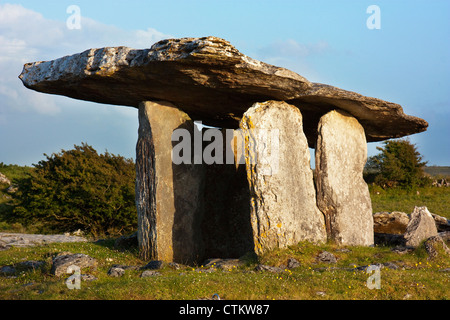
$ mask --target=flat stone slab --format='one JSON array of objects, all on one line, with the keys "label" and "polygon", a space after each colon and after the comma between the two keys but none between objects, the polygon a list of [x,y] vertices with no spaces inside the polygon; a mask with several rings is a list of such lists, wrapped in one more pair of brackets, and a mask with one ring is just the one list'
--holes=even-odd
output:
[{"label": "flat stone slab", "polygon": [[17,247],[27,247],[36,245],[40,245],[52,243],[80,242],[85,242],[89,241],[85,238],[77,236],[55,235],[30,234],[14,233],[6,233],[0,232],[0,242],[5,249],[12,246]]},{"label": "flat stone slab", "polygon": [[194,120],[202,120],[204,124],[228,128],[237,128],[244,112],[257,102],[272,100],[285,101],[300,108],[304,118],[304,128],[310,147],[314,147],[317,125],[321,116],[334,109],[344,110],[356,118],[364,128],[367,142],[377,141],[404,136],[425,131],[428,125],[425,120],[404,114],[401,105],[369,97],[323,84],[313,83],[294,72],[253,59],[241,53],[227,41],[214,37],[161,40],[148,49],[139,50],[125,47],[109,47],[97,49],[90,49],[81,53],[46,62],[27,63],[19,77],[27,88],[46,93],[62,95],[77,99],[102,103],[137,107],[141,101],[169,101],[188,114]]}]

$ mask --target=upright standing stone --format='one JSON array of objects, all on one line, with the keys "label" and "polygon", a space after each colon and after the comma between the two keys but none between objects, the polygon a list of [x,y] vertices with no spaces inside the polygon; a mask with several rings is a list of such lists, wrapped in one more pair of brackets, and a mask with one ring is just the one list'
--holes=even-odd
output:
[{"label": "upright standing stone", "polygon": [[341,111],[332,111],[321,117],[319,123],[316,150],[316,177],[317,203],[319,208],[325,216],[326,226],[328,237],[343,245],[372,245],[374,241],[373,221],[371,201],[368,187],[363,178],[363,169],[367,159],[367,149],[364,129],[355,118]]},{"label": "upright standing stone", "polygon": [[201,256],[202,246],[200,227],[202,211],[203,170],[200,165],[182,163],[177,165],[172,162],[172,134],[175,129],[186,129],[193,138],[194,124],[186,114],[168,102],[142,102],[139,106],[139,134],[136,149],[136,201],[138,216],[138,239],[141,257],[146,260],[151,259],[155,260],[174,261],[184,263],[191,263]]},{"label": "upright standing stone", "polygon": [[315,242],[323,242],[326,238],[323,216],[317,207],[312,172],[310,166],[310,155],[306,138],[302,129],[302,116],[298,108],[283,102],[269,101],[264,103],[256,103],[244,114],[240,126],[246,139],[245,154],[247,177],[250,187],[251,224],[253,231],[253,239],[255,250],[258,254],[270,249],[295,244],[303,240],[309,240]]}]

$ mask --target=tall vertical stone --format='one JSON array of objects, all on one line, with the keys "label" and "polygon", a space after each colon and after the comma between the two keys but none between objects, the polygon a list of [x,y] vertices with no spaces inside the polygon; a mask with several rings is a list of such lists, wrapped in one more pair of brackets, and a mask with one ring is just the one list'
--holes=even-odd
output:
[{"label": "tall vertical stone", "polygon": [[138,215],[138,239],[141,257],[146,260],[153,259],[186,263],[194,262],[201,255],[202,245],[200,227],[202,214],[203,170],[201,166],[187,163],[174,164],[172,160],[172,134],[175,129],[186,129],[192,138],[195,127],[189,116],[168,102],[142,102],[139,106],[139,132],[136,150],[136,203]]},{"label": "tall vertical stone", "polygon": [[327,233],[329,238],[343,245],[372,245],[374,242],[372,208],[368,187],[363,178],[363,169],[367,159],[367,147],[364,129],[355,118],[341,111],[331,111],[320,118],[318,129],[318,138],[316,148],[316,177],[317,203],[319,208],[325,216]]},{"label": "tall vertical stone", "polygon": [[310,167],[310,155],[306,138],[303,132],[302,116],[298,108],[283,102],[269,101],[262,103],[255,103],[243,116],[240,125],[246,140],[245,153],[247,176],[250,188],[250,205],[254,247],[257,254],[278,247],[284,247],[295,244],[303,240],[309,240],[315,242],[321,242],[326,240],[326,235],[323,216],[316,206],[316,201],[312,171]]}]

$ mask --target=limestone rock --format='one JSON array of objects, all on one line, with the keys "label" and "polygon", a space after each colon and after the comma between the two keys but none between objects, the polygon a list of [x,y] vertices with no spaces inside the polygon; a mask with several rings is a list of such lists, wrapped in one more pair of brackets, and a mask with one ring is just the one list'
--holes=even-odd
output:
[{"label": "limestone rock", "polygon": [[136,150],[136,202],[138,214],[138,239],[141,256],[145,261],[149,259],[180,262],[182,263],[193,262],[201,255],[202,247],[200,226],[202,213],[203,168],[199,165],[182,163],[177,165],[172,162],[172,134],[175,129],[186,129],[193,137],[194,124],[188,116],[170,103],[162,102],[145,102],[140,104],[139,113],[139,135]]},{"label": "limestone rock", "polygon": [[450,242],[450,231],[441,231],[443,232],[439,232],[438,235],[446,242]]},{"label": "limestone rock", "polygon": [[331,253],[326,251],[322,251],[316,258],[316,260],[320,262],[331,263],[336,263],[337,261],[337,260],[334,254]]},{"label": "limestone rock", "polygon": [[391,138],[397,138],[414,133],[425,131],[429,124],[424,120],[419,118],[404,114],[402,107],[398,104],[366,96],[325,84],[313,83],[311,89],[298,98],[288,101],[290,103],[300,108],[304,117],[304,130],[309,142],[310,147],[314,147],[317,135],[317,125],[321,116],[333,110],[342,110],[356,118],[364,129],[367,142],[381,141]]},{"label": "limestone rock", "polygon": [[267,265],[259,264],[255,267],[256,272],[257,271],[276,273],[279,273],[284,272],[284,269],[280,267],[271,266]]},{"label": "limestone rock", "polygon": [[373,222],[371,200],[368,187],[363,178],[362,172],[366,162],[367,154],[366,141],[363,128],[354,117],[339,111],[332,111],[321,118],[318,129],[318,137],[316,149],[316,179],[317,203],[319,208],[325,216],[325,220],[328,237],[343,245],[373,245],[374,239]]},{"label": "limestone rock", "polygon": [[374,228],[374,232],[378,233],[397,234],[404,234],[405,231],[409,222],[409,217],[406,213],[397,211],[391,212],[378,212],[373,215]]},{"label": "limestone rock", "polygon": [[151,260],[153,261],[149,261],[144,267],[141,268],[144,269],[157,270],[163,268],[163,266],[166,264],[163,261],[159,260]]},{"label": "limestone rock", "polygon": [[224,270],[228,270],[239,267],[245,264],[242,261],[238,259],[230,259],[212,258],[214,259],[209,259],[204,262],[204,267],[207,268],[214,268]]},{"label": "limestone rock", "polygon": [[123,268],[112,266],[108,271],[107,275],[113,277],[120,277],[124,275],[125,274],[125,270]]},{"label": "limestone rock", "polygon": [[450,220],[447,219],[447,218],[440,216],[436,214],[431,213],[432,216],[435,221],[438,232],[441,232],[450,231]]},{"label": "limestone rock", "polygon": [[287,262],[287,268],[290,269],[294,269],[301,266],[300,262],[294,258],[289,258]]},{"label": "limestone rock", "polygon": [[431,214],[426,207],[415,207],[413,212],[411,214],[410,221],[405,232],[404,237],[406,241],[406,245],[416,247],[420,244],[421,241],[438,234],[435,222]]},{"label": "limestone rock", "polygon": [[157,276],[161,275],[161,273],[157,271],[151,270],[146,270],[141,273],[141,278]]},{"label": "limestone rock", "polygon": [[137,107],[141,101],[169,101],[188,113],[193,120],[201,119],[205,124],[222,127],[236,128],[243,114],[255,102],[274,100],[286,101],[300,108],[305,120],[305,132],[311,147],[315,144],[317,134],[316,129],[321,116],[334,109],[344,110],[358,119],[364,129],[369,142],[398,137],[424,131],[428,125],[425,120],[404,114],[400,105],[322,84],[312,83],[294,72],[253,59],[241,53],[228,42],[212,36],[200,38],[167,39],[156,43],[149,49],[138,50],[125,47],[110,47],[94,49],[51,61],[26,63],[20,77],[26,87],[37,91],[96,102]]},{"label": "limestone rock", "polygon": [[236,119],[254,102],[272,99],[285,100],[294,98],[311,87],[310,82],[294,72],[258,61],[242,54],[227,41],[214,37],[161,40],[148,49],[138,50],[125,47],[110,47],[98,49],[90,49],[82,53],[51,61],[26,64],[20,77],[28,88],[43,92],[68,96],[73,98],[104,103],[137,107],[141,101],[169,101],[188,113],[195,120],[200,113],[205,121],[226,120],[234,122],[235,128],[238,123]]},{"label": "limestone rock", "polygon": [[433,236],[429,238],[424,242],[425,251],[426,250],[428,254],[430,259],[433,259],[437,257],[441,254],[448,255],[450,255],[450,250],[447,246],[441,236]]},{"label": "limestone rock", "polygon": [[78,254],[64,253],[57,256],[53,259],[51,270],[51,274],[58,276],[65,275],[69,266],[74,265],[81,269],[85,268],[89,268],[96,269],[97,267],[97,260],[87,255],[79,253]]},{"label": "limestone rock", "polygon": [[302,115],[298,109],[284,102],[269,101],[264,103],[257,103],[245,113],[241,125],[246,141],[245,159],[250,192],[251,221],[253,232],[254,247],[257,254],[273,248],[291,245],[303,240],[309,240],[315,242],[322,242],[326,240],[325,230],[323,217],[316,205],[312,171],[310,167],[310,155],[305,137],[302,130]]}]

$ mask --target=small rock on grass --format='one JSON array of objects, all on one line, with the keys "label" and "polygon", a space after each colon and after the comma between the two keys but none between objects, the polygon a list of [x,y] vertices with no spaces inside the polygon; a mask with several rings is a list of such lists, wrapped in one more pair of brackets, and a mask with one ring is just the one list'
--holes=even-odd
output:
[{"label": "small rock on grass", "polygon": [[255,270],[258,271],[266,271],[274,273],[279,273],[284,271],[285,270],[279,267],[264,265],[260,264],[256,266]]},{"label": "small rock on grass", "polygon": [[316,258],[318,262],[332,263],[336,263],[337,261],[336,257],[331,253],[326,251],[324,251],[320,253]]},{"label": "small rock on grass", "polygon": [[142,272],[141,277],[142,278],[148,277],[157,276],[161,275],[161,273],[157,271],[151,270],[146,270]]}]

